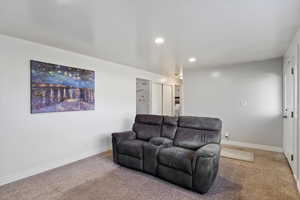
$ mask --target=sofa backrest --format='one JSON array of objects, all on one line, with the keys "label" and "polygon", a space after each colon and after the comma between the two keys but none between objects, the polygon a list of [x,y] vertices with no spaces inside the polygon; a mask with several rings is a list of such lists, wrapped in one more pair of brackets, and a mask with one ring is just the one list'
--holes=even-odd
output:
[{"label": "sofa backrest", "polygon": [[173,140],[175,138],[175,134],[177,129],[178,121],[178,117],[168,116],[164,116],[163,119],[161,134],[161,137],[165,137]]},{"label": "sofa backrest", "polygon": [[163,116],[155,115],[138,114],[137,116],[136,114],[135,122],[133,126],[133,130],[136,134],[137,139],[145,140],[147,141],[153,137],[159,137],[161,133],[161,127],[163,120]]},{"label": "sofa backrest", "polygon": [[175,139],[174,141],[174,145],[177,146],[189,149],[195,150],[209,143],[220,143],[221,139],[221,136],[222,122],[220,119],[212,118],[201,117],[197,117],[181,116],[183,117],[179,117],[178,127],[176,133]]}]

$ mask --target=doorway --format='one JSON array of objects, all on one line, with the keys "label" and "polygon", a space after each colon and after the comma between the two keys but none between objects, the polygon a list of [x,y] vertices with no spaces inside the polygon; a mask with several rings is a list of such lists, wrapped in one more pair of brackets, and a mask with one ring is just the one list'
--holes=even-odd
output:
[{"label": "doorway", "polygon": [[148,80],[137,78],[136,81],[136,114],[150,114],[150,81]]},{"label": "doorway", "polygon": [[145,79],[137,78],[136,81],[136,114],[147,114],[162,115],[166,115],[170,116],[174,115],[174,86],[172,85],[164,84],[156,82],[153,82]]},{"label": "doorway", "polygon": [[162,115],[163,111],[163,85],[160,83],[152,83],[151,98],[152,99],[151,106],[151,114],[160,115]]},{"label": "doorway", "polygon": [[163,98],[162,96],[163,102],[163,115],[172,116],[173,114],[173,87],[172,85],[164,84],[163,87]]}]

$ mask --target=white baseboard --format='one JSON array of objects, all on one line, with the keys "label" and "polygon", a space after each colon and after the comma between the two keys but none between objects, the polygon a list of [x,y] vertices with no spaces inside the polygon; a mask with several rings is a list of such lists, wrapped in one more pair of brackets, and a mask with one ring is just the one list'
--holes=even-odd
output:
[{"label": "white baseboard", "polygon": [[221,143],[224,144],[235,146],[250,148],[262,150],[277,152],[283,152],[283,149],[280,147],[265,145],[249,143],[234,141],[224,140],[223,139]]},{"label": "white baseboard", "polygon": [[0,186],[19,180],[35,175],[39,174],[46,171],[59,167],[78,161],[91,156],[96,155],[109,149],[109,147],[108,147],[106,148],[105,148],[94,150],[76,155],[68,158],[66,158],[49,163],[41,165],[41,166],[34,167],[30,169],[20,172],[13,174],[8,175],[3,177],[0,177]]}]

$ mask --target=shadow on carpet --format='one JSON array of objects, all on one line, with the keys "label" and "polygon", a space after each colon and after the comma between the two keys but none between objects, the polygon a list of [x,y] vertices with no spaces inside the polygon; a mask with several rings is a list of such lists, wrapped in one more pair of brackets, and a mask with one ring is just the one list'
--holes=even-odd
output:
[{"label": "shadow on carpet", "polygon": [[203,195],[183,188],[149,175],[136,171],[121,167],[120,167],[111,171],[106,175],[96,179],[92,180],[66,191],[60,199],[63,200],[97,200],[101,199],[116,200],[185,200],[220,200],[231,200],[238,199],[241,188],[242,187],[222,176],[218,176],[214,184],[211,189],[207,194]]}]

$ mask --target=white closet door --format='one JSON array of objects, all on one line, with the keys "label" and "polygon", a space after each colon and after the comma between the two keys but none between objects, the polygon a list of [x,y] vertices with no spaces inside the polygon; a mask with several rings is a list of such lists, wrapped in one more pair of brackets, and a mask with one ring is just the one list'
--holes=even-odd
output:
[{"label": "white closet door", "polygon": [[172,116],[173,114],[173,86],[171,85],[163,85],[163,115],[167,115]]},{"label": "white closet door", "polygon": [[297,172],[297,103],[296,105],[297,99],[297,92],[296,94],[297,86],[297,67],[294,56],[290,58],[285,60],[284,65],[284,108],[283,133],[284,137],[283,138],[283,142],[284,152],[291,167],[291,168],[295,175]]},{"label": "white closet door", "polygon": [[162,91],[163,87],[162,84],[156,83],[152,83],[152,112],[150,113],[158,115],[162,115],[162,110],[163,106],[162,101],[163,96],[162,95],[163,92]]}]

